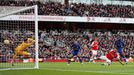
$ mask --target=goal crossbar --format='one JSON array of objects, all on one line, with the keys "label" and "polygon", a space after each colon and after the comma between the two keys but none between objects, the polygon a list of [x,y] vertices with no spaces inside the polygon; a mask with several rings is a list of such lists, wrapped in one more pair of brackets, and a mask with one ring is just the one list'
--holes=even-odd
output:
[{"label": "goal crossbar", "polygon": [[16,10],[5,14],[0,14],[0,18],[3,17],[13,14],[25,11],[26,10],[32,9],[36,9],[37,7],[37,5],[33,5],[35,6],[31,6],[19,9],[20,10]]}]

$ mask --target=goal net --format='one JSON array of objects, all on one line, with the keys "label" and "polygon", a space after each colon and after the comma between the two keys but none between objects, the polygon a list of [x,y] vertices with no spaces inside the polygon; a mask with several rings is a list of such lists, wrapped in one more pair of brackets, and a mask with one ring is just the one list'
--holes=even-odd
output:
[{"label": "goal net", "polygon": [[23,7],[19,7],[1,6],[0,9],[0,70],[5,69],[26,69],[39,68],[38,63],[38,20],[37,18],[38,14],[37,5],[33,5],[35,6]]}]

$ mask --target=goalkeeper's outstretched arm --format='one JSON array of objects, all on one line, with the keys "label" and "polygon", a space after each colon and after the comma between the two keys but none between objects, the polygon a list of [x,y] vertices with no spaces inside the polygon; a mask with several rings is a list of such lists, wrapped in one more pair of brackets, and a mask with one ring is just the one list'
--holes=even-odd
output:
[{"label": "goalkeeper's outstretched arm", "polygon": [[28,38],[27,40],[30,45],[34,44],[35,42],[36,41],[32,38]]}]

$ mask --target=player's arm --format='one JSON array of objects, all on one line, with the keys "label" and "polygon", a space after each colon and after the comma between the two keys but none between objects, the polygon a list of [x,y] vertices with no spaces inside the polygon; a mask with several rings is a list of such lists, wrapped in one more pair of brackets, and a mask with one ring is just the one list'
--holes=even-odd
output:
[{"label": "player's arm", "polygon": [[31,45],[35,43],[35,40],[34,40],[30,42]]},{"label": "player's arm", "polygon": [[80,44],[78,44],[79,48],[80,52],[82,48]]},{"label": "player's arm", "polygon": [[125,44],[122,40],[122,47],[125,47]]},{"label": "player's arm", "polygon": [[115,57],[112,53],[109,53],[114,59]]},{"label": "player's arm", "polygon": [[28,40],[27,40],[30,45],[34,44],[35,42],[36,41],[32,38],[28,38]]},{"label": "player's arm", "polygon": [[117,48],[117,41],[115,41],[115,48]]},{"label": "player's arm", "polygon": [[91,44],[91,46],[92,48],[94,44],[94,40]]}]

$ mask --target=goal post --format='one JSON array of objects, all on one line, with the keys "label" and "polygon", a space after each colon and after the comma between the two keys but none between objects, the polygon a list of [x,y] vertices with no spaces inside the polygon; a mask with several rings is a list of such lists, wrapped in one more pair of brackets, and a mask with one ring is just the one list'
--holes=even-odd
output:
[{"label": "goal post", "polygon": [[[35,69],[33,68],[37,69],[39,68],[38,59],[38,6],[36,5],[32,6],[26,7],[16,7],[4,6],[0,7],[0,40],[0,70],[3,69]],[[16,48],[21,45],[23,41],[24,42],[25,39],[32,39],[36,41],[31,45],[23,50],[20,50],[20,52],[17,52]],[[27,20],[19,19],[20,16],[29,16],[33,18]],[[13,66],[12,62],[15,64]],[[3,41],[6,40],[6,42]],[[8,39],[9,43],[7,41]],[[14,63],[13,61],[15,59]]]},{"label": "goal post", "polygon": [[36,36],[35,41],[36,39],[35,45],[35,49],[36,51],[35,56],[36,54],[35,59],[36,59],[35,64],[35,68],[39,69],[37,68],[39,68],[38,57],[39,56],[38,53],[38,8],[36,4],[34,7],[35,8],[34,12],[36,12],[35,15],[35,38]]}]

